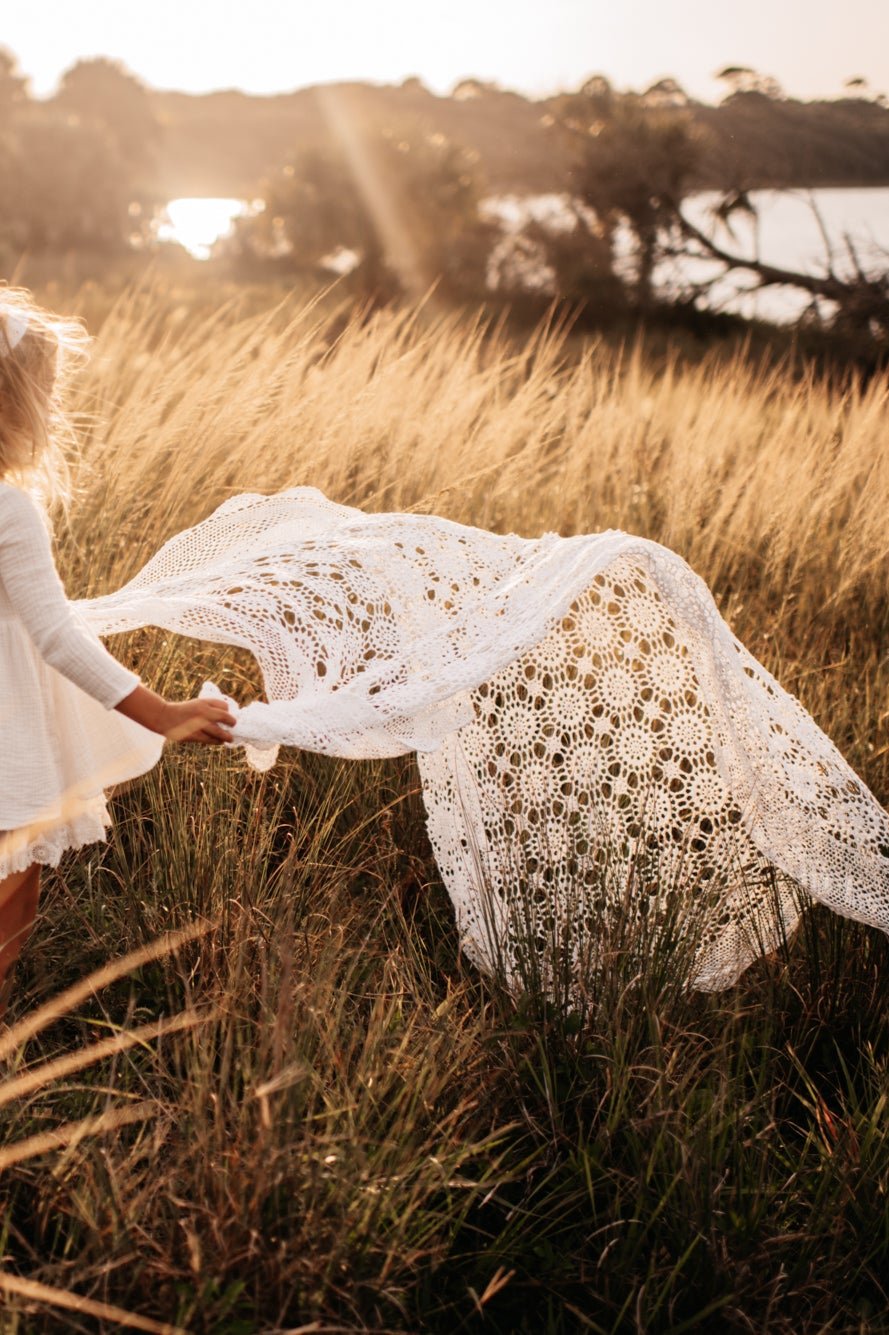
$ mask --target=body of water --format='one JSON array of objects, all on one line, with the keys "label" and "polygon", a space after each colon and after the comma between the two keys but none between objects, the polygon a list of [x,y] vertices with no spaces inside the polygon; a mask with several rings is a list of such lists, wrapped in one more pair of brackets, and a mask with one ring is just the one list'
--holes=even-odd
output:
[{"label": "body of water", "polygon": [[180,245],[197,259],[205,260],[210,258],[214,244],[229,233],[235,220],[255,210],[257,206],[241,199],[224,197],[185,197],[169,200],[157,228],[157,238],[162,241],[171,241]]}]

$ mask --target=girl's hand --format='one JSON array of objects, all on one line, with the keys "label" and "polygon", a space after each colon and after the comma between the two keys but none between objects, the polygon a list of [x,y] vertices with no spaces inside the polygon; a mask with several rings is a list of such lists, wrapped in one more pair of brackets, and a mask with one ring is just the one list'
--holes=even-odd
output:
[{"label": "girl's hand", "polygon": [[224,702],[211,699],[199,698],[188,701],[166,704],[163,734],[169,741],[198,743],[216,745],[232,741],[232,735],[227,729],[235,725],[235,720]]},{"label": "girl's hand", "polygon": [[140,684],[116,706],[120,713],[172,741],[185,741],[216,746],[233,740],[228,729],[234,726],[236,720],[224,701],[212,698],[199,698],[183,702],[171,702]]}]

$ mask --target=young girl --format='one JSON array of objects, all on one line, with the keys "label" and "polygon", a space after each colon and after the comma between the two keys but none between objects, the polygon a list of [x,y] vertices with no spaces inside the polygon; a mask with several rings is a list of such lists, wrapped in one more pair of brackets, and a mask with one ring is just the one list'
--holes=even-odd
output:
[{"label": "young girl", "polygon": [[87,343],[81,325],[54,317],[37,307],[25,292],[0,289],[0,1015],[7,999],[13,965],[32,928],[37,908],[41,865],[57,865],[62,852],[104,838],[109,819],[103,788],[145,772],[157,761],[165,739],[210,744],[227,742],[234,719],[222,702],[201,699],[172,703],[149,689],[109,653],[68,603],[53,561],[44,503],[63,496],[66,472],[62,446],[71,429],[63,411],[66,375]]}]

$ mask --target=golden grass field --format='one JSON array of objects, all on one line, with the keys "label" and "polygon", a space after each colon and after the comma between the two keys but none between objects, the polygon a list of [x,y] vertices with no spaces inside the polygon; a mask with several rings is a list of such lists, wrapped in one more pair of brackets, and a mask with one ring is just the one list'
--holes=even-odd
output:
[{"label": "golden grass field", "polygon": [[[585,1026],[531,998],[518,1006],[459,957],[450,906],[426,844],[414,762],[356,763],[292,753],[262,777],[229,755],[170,748],[158,769],[115,799],[114,836],[46,875],[42,917],[21,967],[12,1028],[0,1044],[7,1065],[0,1085],[3,1332],[174,1328],[191,1331],[864,1332],[887,1330],[889,1250],[889,947],[883,935],[821,911],[808,913],[795,939],[722,995],[687,994],[661,966],[639,976],[618,951],[596,983]],[[523,340],[481,320],[427,308],[360,314],[332,303],[205,309],[158,289],[122,298],[104,318],[79,395],[83,444],[70,520],[59,528],[59,560],[72,597],[116,589],[167,539],[237,492],[306,484],[368,510],[414,509],[520,534],[625,528],[674,547],[709,582],[731,627],[813,714],[883,803],[889,799],[889,451],[885,448],[889,381],[824,376],[723,354],[690,363],[544,326]],[[226,652],[147,631],[115,646],[158,690],[185,696],[210,675],[242,699],[256,690],[250,663]],[[56,1006],[52,998],[110,961],[148,946],[144,957]],[[195,924],[199,933],[175,945],[150,943]]]}]

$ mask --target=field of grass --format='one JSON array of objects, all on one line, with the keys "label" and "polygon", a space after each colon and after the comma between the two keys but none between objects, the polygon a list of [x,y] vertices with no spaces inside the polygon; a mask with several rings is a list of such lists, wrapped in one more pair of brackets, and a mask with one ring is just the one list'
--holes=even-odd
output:
[{"label": "field of grass", "polygon": [[[796,938],[721,995],[687,993],[658,949],[640,974],[629,952],[611,951],[591,986],[585,1025],[528,997],[518,1005],[459,956],[450,905],[429,852],[414,761],[358,763],[290,753],[267,776],[248,772],[232,755],[180,749],[114,801],[114,835],[46,876],[42,917],[22,964],[10,1020],[35,1019],[27,1043],[1,1039],[0,1131],[1,1332],[116,1330],[124,1315],[141,1330],[444,1332],[874,1332],[889,1329],[889,943],[881,934],[820,910],[807,913]],[[59,556],[72,596],[116,589],[166,539],[234,493],[305,483],[366,509],[416,509],[522,534],[626,528],[674,547],[708,580],[729,623],[834,739],[880,800],[889,801],[889,452],[885,447],[889,382],[858,384],[716,358],[691,365],[573,338],[543,326],[520,346],[504,332],[432,309],[361,317],[328,305],[211,313],[149,292],[125,299],[106,316],[82,386],[83,452],[69,525],[60,529]],[[157,688],[181,697],[210,676],[243,699],[256,689],[249,661],[148,631],[114,646]],[[195,924],[200,934],[148,950],[131,967],[100,974],[109,962]],[[94,969],[99,983],[55,1007],[52,1000]],[[54,1145],[21,1143],[65,1126]]]}]

